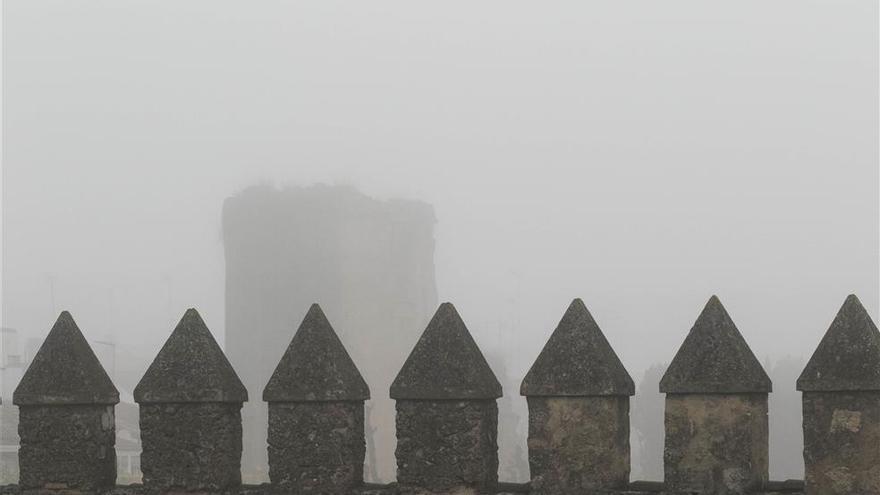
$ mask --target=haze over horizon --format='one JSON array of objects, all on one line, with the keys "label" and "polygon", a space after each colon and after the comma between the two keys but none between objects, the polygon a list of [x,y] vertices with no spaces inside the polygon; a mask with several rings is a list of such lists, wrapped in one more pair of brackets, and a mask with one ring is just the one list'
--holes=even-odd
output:
[{"label": "haze over horizon", "polygon": [[[340,1],[245,3],[227,1],[149,2],[130,0],[83,2],[6,0],[3,5],[4,92],[2,325],[41,339],[62,309],[69,309],[89,340],[113,340],[128,377],[140,376],[186,308],[196,307],[221,343],[224,335],[224,262],[220,220],[223,201],[250,186],[348,185],[375,199],[416,199],[432,205],[437,216],[435,265],[439,300],[454,302],[484,352],[506,357],[509,375],[522,378],[573,297],[583,299],[637,384],[653,363],[669,362],[709,296],[717,293],[761,362],[810,356],[847,294],[856,293],[876,320],[880,314],[880,216],[878,212],[878,6],[875,2],[749,1],[714,4],[680,0],[635,5],[609,1],[541,5],[525,2],[415,4],[398,0],[362,3]],[[518,390],[506,384],[504,394],[519,402]]]}]

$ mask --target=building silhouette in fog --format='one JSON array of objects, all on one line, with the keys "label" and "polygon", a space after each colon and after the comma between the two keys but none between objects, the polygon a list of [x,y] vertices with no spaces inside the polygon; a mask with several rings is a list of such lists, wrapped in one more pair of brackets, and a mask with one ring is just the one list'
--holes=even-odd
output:
[{"label": "building silhouette in fog", "polygon": [[242,411],[244,426],[243,476],[256,481],[265,478],[267,409],[261,398],[263,389],[310,304],[319,302],[371,388],[372,400],[367,402],[367,480],[394,478],[394,406],[388,395],[389,385],[438,304],[433,260],[435,218],[432,206],[415,200],[375,200],[350,187],[317,185],[310,187],[288,187],[254,186],[226,200],[223,209],[223,238],[226,262],[226,353],[248,390],[250,399]]}]

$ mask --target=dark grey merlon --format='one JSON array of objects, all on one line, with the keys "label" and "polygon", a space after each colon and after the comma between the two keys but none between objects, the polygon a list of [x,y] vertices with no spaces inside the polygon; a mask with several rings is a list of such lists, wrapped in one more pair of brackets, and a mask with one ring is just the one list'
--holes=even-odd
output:
[{"label": "dark grey merlon", "polygon": [[708,302],[670,364],[660,383],[660,393],[689,394],[705,394],[768,393],[772,391],[771,380],[746,342],[718,298],[713,295]]},{"label": "dark grey merlon", "polygon": [[370,391],[364,379],[318,304],[313,304],[296,332],[263,392],[263,400],[269,403],[268,414],[268,454],[269,476],[273,486],[281,492],[328,494],[350,493],[353,488],[362,484],[365,455],[365,428],[364,401],[370,398]]},{"label": "dark grey merlon", "polygon": [[529,413],[528,430],[528,454],[533,492],[550,495],[578,494],[599,489],[617,489],[626,486],[630,473],[629,397],[636,392],[633,381],[583,302],[574,299],[521,384],[521,394],[527,397]]},{"label": "dark grey merlon", "polygon": [[432,400],[496,399],[502,396],[501,386],[452,303],[441,304],[393,382],[390,389],[391,399],[417,400],[421,399]]},{"label": "dark grey merlon", "polygon": [[30,489],[64,489],[88,493],[104,491],[116,483],[115,432],[114,406],[120,401],[118,392],[69,313],[65,310],[58,318],[13,394],[13,403],[19,406],[19,461],[21,486]]},{"label": "dark grey merlon", "polygon": [[188,309],[134,390],[134,397],[140,408],[140,430],[142,446],[141,467],[145,487],[154,492],[177,491],[216,491],[235,490],[241,483],[240,467],[242,446],[241,406],[248,397],[246,390],[224,354],[196,310]]},{"label": "dark grey merlon", "polygon": [[391,398],[396,399],[397,477],[401,485],[416,490],[427,490],[434,493],[457,490],[485,493],[492,492],[497,484],[498,455],[497,438],[498,414],[496,399],[502,395],[501,386],[453,305],[445,302],[439,308],[416,344],[390,388]]},{"label": "dark grey merlon", "polygon": [[660,392],[666,393],[665,406],[664,480],[667,487],[686,492],[733,494],[750,493],[765,485],[769,477],[769,441],[768,394],[772,389],[771,381],[718,298],[712,296],[697,319],[660,382]]}]

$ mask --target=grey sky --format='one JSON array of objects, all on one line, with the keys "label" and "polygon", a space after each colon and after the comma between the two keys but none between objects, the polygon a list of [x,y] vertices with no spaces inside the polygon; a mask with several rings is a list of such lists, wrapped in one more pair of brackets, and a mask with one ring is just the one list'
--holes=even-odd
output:
[{"label": "grey sky", "polygon": [[61,309],[69,309],[90,339],[115,336],[123,352],[151,359],[186,307],[196,306],[217,335],[223,334],[223,254],[219,236],[222,200],[256,181],[281,184],[346,183],[374,196],[422,199],[433,204],[438,216],[436,265],[440,297],[455,303],[482,346],[512,357],[510,372],[521,377],[573,297],[582,297],[637,381],[649,364],[670,359],[710,294],[717,292],[758,356],[810,355],[847,293],[856,292],[876,319],[878,312],[878,5],[872,1],[455,2],[378,1],[250,2],[58,1],[4,0],[3,325],[41,337]]}]

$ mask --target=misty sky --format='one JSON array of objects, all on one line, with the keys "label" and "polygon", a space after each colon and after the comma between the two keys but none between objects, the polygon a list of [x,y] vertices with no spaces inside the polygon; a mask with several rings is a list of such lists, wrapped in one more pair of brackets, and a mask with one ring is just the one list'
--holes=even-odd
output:
[{"label": "misty sky", "polygon": [[221,201],[250,184],[349,184],[376,198],[414,198],[433,203],[438,220],[436,266],[440,299],[454,302],[482,347],[513,359],[507,368],[515,377],[524,374],[573,297],[582,297],[637,382],[650,363],[670,360],[708,297],[717,292],[759,358],[811,354],[847,293],[857,293],[875,319],[878,314],[878,4],[874,1],[808,1],[516,2],[308,1],[304,2],[4,0],[3,5],[3,324],[35,337],[46,333],[60,310],[69,308],[89,339],[115,338],[121,355],[150,360],[187,307],[197,307],[218,338],[223,336],[223,256],[220,227]]}]

